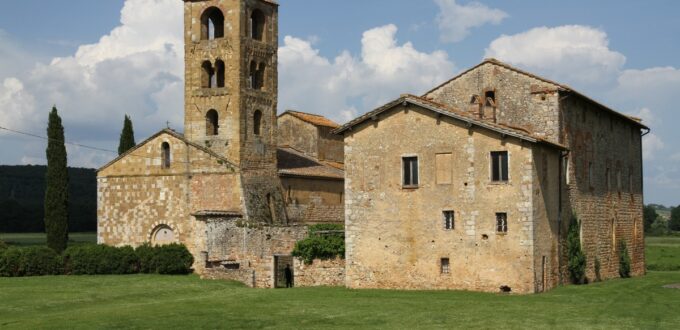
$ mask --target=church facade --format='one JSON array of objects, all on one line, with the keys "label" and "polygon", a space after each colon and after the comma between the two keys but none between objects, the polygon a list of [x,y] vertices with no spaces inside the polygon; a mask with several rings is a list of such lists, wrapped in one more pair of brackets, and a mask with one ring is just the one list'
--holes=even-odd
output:
[{"label": "church facade", "polygon": [[[98,243],[113,245],[163,244],[178,241],[186,245],[195,257],[194,269],[201,274],[212,268],[235,270],[249,286],[274,287],[277,269],[286,266],[277,264],[278,259],[290,261],[290,253],[296,241],[306,237],[308,223],[315,223],[315,214],[323,214],[323,223],[343,223],[342,193],[344,173],[342,163],[342,139],[328,140],[316,130],[317,140],[325,143],[322,150],[336,150],[330,159],[319,159],[319,154],[278,143],[277,107],[278,91],[277,59],[278,41],[278,4],[264,0],[184,0],[185,36],[185,106],[183,134],[170,129],[164,129],[98,170]],[[307,115],[330,127],[327,131],[338,126],[321,116]],[[280,129],[290,131],[285,122]]]}]

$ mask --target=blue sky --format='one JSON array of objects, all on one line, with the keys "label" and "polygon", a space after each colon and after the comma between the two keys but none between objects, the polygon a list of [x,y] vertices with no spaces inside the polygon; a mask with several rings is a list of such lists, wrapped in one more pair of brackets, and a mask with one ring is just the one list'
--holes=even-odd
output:
[{"label": "blue sky", "polygon": [[[674,97],[680,90],[680,1],[536,1],[374,0],[368,1],[280,0],[280,107],[320,113],[340,122],[367,111],[405,92],[419,93],[490,56],[564,83],[620,111],[642,117],[654,132],[645,138],[645,201],[676,205],[680,202],[680,134],[673,123],[679,120]],[[3,3],[0,19],[0,126],[42,134],[50,106],[58,105],[70,140],[107,149],[115,149],[124,113],[132,115],[138,142],[169,123],[173,127],[182,128],[182,6],[180,0],[73,0],[69,1],[23,0]],[[0,132],[0,164],[44,163],[44,145],[42,141]],[[116,155],[69,146],[70,165],[97,167]]]}]

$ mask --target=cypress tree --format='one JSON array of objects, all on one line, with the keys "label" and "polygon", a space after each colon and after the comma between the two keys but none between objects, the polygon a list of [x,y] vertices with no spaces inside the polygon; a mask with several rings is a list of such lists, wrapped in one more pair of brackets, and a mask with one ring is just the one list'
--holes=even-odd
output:
[{"label": "cypress tree", "polygon": [[47,239],[47,246],[59,253],[63,251],[66,247],[68,239],[68,185],[67,158],[64,135],[64,130],[59,116],[55,106],[49,114],[48,129],[47,127],[48,145],[46,151],[47,161],[46,186],[44,206],[45,214],[45,228]]},{"label": "cypress tree", "polygon": [[586,284],[586,279],[585,273],[586,265],[586,256],[582,250],[580,239],[580,222],[576,216],[572,216],[568,232],[567,241],[568,267],[572,283],[577,284]]},{"label": "cypress tree", "polygon": [[120,136],[118,151],[118,154],[121,155],[134,147],[136,144],[134,137],[134,133],[131,120],[129,116],[125,114],[123,129]]}]

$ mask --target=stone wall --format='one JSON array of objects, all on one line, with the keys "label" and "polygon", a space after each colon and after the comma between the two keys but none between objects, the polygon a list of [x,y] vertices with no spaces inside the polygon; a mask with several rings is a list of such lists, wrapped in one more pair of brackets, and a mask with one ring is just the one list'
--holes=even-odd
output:
[{"label": "stone wall", "polygon": [[282,146],[289,146],[311,157],[318,159],[319,155],[318,152],[319,136],[317,127],[310,123],[308,123],[290,114],[283,114],[278,119],[278,144]]},{"label": "stone wall", "polygon": [[330,180],[307,178],[281,177],[281,182],[285,195],[287,214],[291,223],[305,224],[328,223],[344,223],[344,182],[341,180]]},{"label": "stone wall", "polygon": [[312,264],[306,264],[301,260],[296,258],[294,262],[294,283],[296,287],[334,286],[344,286],[345,280],[345,260],[340,258],[329,260],[314,260]]},{"label": "stone wall", "polygon": [[[497,292],[502,285],[510,286],[514,292],[528,293],[536,291],[535,274],[535,223],[547,223],[546,213],[536,209],[548,205],[534,205],[534,185],[532,144],[475,127],[469,128],[464,124],[446,117],[439,118],[431,112],[414,106],[398,107],[380,115],[380,120],[358,125],[345,136],[346,178],[346,250],[347,268],[346,285],[351,288],[450,289],[476,290]],[[509,151],[509,180],[507,184],[490,182],[490,151]],[[416,190],[402,187],[402,156],[418,156],[420,183]],[[496,212],[505,212],[508,216],[508,233],[496,233]],[[444,230],[442,213],[452,209],[455,213],[455,229]],[[440,258],[450,258],[449,274],[442,274]],[[447,155],[443,164],[437,166],[437,155]],[[394,139],[395,135],[408,138]]]},{"label": "stone wall", "polygon": [[243,270],[241,269],[236,269],[234,270],[221,267],[216,267],[212,268],[206,268],[201,274],[201,279],[214,280],[224,280],[241,282],[242,283],[249,287],[255,287],[255,274],[254,270],[250,269]]}]

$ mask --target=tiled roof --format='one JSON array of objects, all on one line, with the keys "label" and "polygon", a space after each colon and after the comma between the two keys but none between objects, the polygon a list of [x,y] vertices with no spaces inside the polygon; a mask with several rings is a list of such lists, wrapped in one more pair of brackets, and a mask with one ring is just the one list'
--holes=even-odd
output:
[{"label": "tiled roof", "polygon": [[618,112],[599,102],[575,90],[568,85],[559,83],[523,70],[493,58],[487,58],[475,66],[464,71],[452,78],[434,88],[423,95],[424,97],[433,92],[452,82],[471,71],[476,69],[482,65],[490,63],[527,76],[553,85],[562,91],[572,93],[597,105],[603,110],[648,130],[648,127],[642,124],[641,120],[636,120],[636,119]]},{"label": "tiled roof", "polygon": [[278,159],[278,172],[280,176],[302,177],[323,178],[343,180],[344,178],[344,171],[325,162],[321,162],[312,157],[306,155],[290,147],[279,147],[277,155]]},{"label": "tiled roof", "polygon": [[217,216],[230,217],[242,217],[242,213],[240,211],[236,210],[202,210],[193,213],[190,215],[197,217]]},{"label": "tiled roof", "polygon": [[536,136],[531,132],[524,128],[500,124],[482,120],[471,114],[437,102],[413,95],[405,94],[399,98],[383,106],[352,120],[341,127],[333,131],[333,133],[340,134],[365,121],[371,119],[377,119],[379,114],[391,109],[400,104],[410,104],[439,113],[439,114],[460,120],[470,125],[479,127],[494,131],[503,135],[512,136],[529,142],[546,144],[555,147],[559,149],[566,150],[564,146],[550,142]]},{"label": "tiled roof", "polygon": [[336,128],[340,126],[340,125],[323,116],[319,115],[290,110],[287,110],[282,114],[278,117],[288,114],[293,116],[299,119],[314,125],[317,126],[321,126],[325,127]]}]

